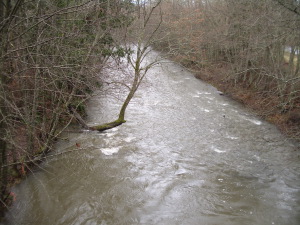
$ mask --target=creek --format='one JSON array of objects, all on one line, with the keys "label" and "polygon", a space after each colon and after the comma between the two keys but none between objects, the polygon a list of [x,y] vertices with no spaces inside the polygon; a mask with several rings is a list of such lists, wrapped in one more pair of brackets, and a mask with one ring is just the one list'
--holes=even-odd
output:
[{"label": "creek", "polygon": [[[102,133],[80,130],[76,132],[65,132],[55,147],[57,152],[81,149],[78,151],[49,158],[42,164],[38,170],[31,174],[20,184],[13,188],[16,199],[11,209],[6,215],[5,224],[40,225],[131,225],[135,224],[156,225],[269,225],[300,225],[300,162],[298,146],[285,137],[272,125],[262,120],[234,101],[220,94],[214,87],[199,80],[182,67],[167,60],[150,69],[147,78],[128,107],[126,117],[127,123]],[[116,118],[122,102],[109,96],[97,96],[88,103],[88,123],[110,122]],[[155,52],[147,58],[155,57]]]}]

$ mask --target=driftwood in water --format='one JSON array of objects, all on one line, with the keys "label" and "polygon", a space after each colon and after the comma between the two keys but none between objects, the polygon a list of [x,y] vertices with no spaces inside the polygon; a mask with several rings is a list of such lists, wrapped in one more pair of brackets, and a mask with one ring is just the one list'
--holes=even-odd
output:
[{"label": "driftwood in water", "polygon": [[69,109],[72,113],[76,119],[83,127],[84,128],[90,130],[92,130],[90,126],[89,127],[78,113],[73,107],[69,107]]}]

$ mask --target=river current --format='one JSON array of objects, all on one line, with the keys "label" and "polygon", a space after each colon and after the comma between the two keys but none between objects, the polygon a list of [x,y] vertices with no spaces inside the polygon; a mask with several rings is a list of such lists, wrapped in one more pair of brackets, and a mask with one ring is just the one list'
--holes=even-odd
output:
[{"label": "river current", "polygon": [[[300,225],[300,165],[299,152],[296,145],[287,139],[272,125],[260,119],[237,103],[218,92],[214,87],[199,80],[181,66],[169,61],[165,61],[150,69],[147,78],[128,107],[126,117],[127,122],[121,126],[102,133],[81,130],[65,132],[55,147],[58,152],[74,150],[78,151],[48,158],[40,168],[12,190],[17,196],[11,209],[7,214],[5,224],[44,225],[172,225]],[[122,102],[114,97],[101,95],[93,98],[88,104],[88,124],[97,124],[110,121],[116,118]],[[147,60],[155,58],[158,54],[152,53]]]}]

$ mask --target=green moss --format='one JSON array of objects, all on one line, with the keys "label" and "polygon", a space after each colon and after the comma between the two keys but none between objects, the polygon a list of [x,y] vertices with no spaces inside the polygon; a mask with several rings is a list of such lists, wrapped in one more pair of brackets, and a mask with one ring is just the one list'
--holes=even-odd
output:
[{"label": "green moss", "polygon": [[103,131],[114,128],[115,127],[119,126],[127,121],[122,119],[118,119],[114,121],[113,122],[107,123],[100,125],[98,125],[91,128],[93,129],[101,132],[102,131]]}]

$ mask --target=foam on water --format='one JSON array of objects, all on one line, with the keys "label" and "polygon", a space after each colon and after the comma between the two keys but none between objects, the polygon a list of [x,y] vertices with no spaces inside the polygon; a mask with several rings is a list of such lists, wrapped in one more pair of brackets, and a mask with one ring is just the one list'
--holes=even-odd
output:
[{"label": "foam on water", "polygon": [[211,93],[209,92],[203,92],[197,91],[197,94],[204,95],[211,95]]},{"label": "foam on water", "polygon": [[99,150],[105,155],[112,155],[118,153],[120,149],[120,147],[114,147],[110,148],[103,148]]},{"label": "foam on water", "polygon": [[128,143],[137,138],[135,137],[128,137],[123,140]]},{"label": "foam on water", "polygon": [[106,135],[107,137],[111,137],[115,135],[117,133],[107,133]]}]

